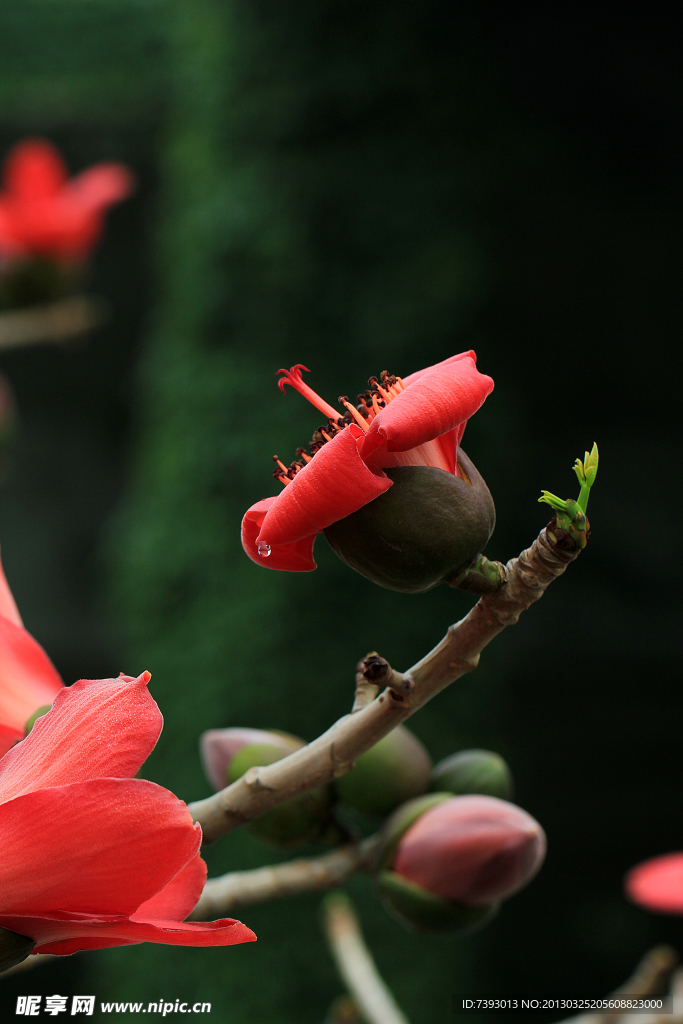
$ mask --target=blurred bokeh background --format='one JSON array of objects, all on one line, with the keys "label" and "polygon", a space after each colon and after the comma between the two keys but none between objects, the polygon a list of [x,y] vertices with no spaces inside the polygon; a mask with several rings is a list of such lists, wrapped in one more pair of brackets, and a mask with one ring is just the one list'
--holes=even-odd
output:
[{"label": "blurred bokeh background", "polygon": [[[482,934],[457,941],[418,937],[389,919],[364,878],[349,885],[377,963],[411,1020],[448,1021],[455,993],[602,995],[624,980],[647,947],[664,940],[683,950],[681,920],[647,914],[622,898],[622,874],[641,858],[683,847],[677,558],[680,552],[680,310],[677,260],[681,216],[676,137],[681,88],[672,26],[664,9],[627,9],[618,16],[593,8],[339,0],[193,0],[25,0],[0,7],[0,153],[25,136],[46,136],[61,148],[73,172],[104,159],[128,163],[140,182],[135,197],[111,211],[87,289],[110,308],[108,323],[84,341],[0,351],[0,368],[14,392],[16,423],[3,448],[0,532],[5,569],[28,628],[47,650],[66,681],[150,670],[166,727],[144,773],[188,801],[209,794],[196,753],[199,732],[222,725],[274,726],[311,739],[350,707],[355,661],[373,648],[404,668],[428,650],[471,603],[446,587],[419,598],[381,591],[342,566],[320,540],[315,574],[277,574],[251,564],[239,548],[239,523],[246,506],[276,490],[271,454],[290,460],[320,419],[296,394],[276,391],[274,370],[302,361],[327,400],[363,389],[370,373],[407,373],[472,346],[497,388],[467,429],[464,447],[489,483],[499,522],[486,554],[505,560],[530,542],[549,517],[535,501],[542,488],[573,496],[572,462],[597,440],[602,464],[589,511],[594,533],[588,549],[545,599],[487,651],[479,668],[424,709],[411,725],[437,759],[467,745],[497,749],[513,767],[517,801],[547,829],[550,853],[540,875]],[[233,1024],[318,1024],[341,987],[321,938],[318,896],[243,910],[259,943],[210,951],[148,945],[83,954],[0,982],[9,1013],[18,992],[95,993],[99,999],[212,1001],[215,1019]],[[210,874],[272,862],[281,855],[237,832],[207,850]]]}]

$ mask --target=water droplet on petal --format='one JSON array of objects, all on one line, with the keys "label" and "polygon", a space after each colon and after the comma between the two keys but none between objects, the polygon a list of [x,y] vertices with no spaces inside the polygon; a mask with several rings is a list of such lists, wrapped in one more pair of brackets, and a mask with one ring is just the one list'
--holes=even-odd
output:
[{"label": "water droplet on petal", "polygon": [[257,549],[258,555],[265,558],[269,557],[271,553],[271,546],[264,542],[259,542]]}]

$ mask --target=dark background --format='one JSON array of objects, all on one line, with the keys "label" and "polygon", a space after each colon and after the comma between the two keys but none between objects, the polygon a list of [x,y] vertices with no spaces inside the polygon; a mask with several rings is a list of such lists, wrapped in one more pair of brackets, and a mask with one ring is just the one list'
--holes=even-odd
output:
[{"label": "dark background", "polygon": [[[0,352],[0,366],[15,394],[19,417],[0,486],[0,537],[6,571],[28,628],[52,656],[65,681],[150,670],[166,729],[144,772],[188,801],[209,794],[196,757],[199,731],[221,725],[275,726],[311,739],[349,707],[357,658],[376,648],[401,668],[417,660],[470,605],[466,596],[443,588],[418,598],[381,591],[342,566],[319,540],[315,574],[278,574],[255,567],[240,551],[238,526],[248,504],[275,492],[270,455],[289,460],[319,422],[302,400],[276,391],[274,370],[300,361],[312,368],[311,383],[332,402],[384,368],[402,375],[472,346],[497,388],[466,430],[465,449],[489,482],[499,522],[486,554],[505,560],[529,544],[548,517],[536,500],[541,488],[574,496],[573,460],[597,440],[602,463],[589,510],[594,533],[587,551],[536,607],[484,654],[480,668],[426,707],[411,725],[437,759],[465,745],[498,749],[513,767],[517,799],[548,831],[549,855],[540,876],[476,938],[438,940],[411,935],[387,917],[363,878],[349,885],[378,965],[412,1021],[447,1021],[454,993],[602,995],[623,981],[649,946],[665,940],[683,951],[680,919],[647,914],[622,898],[623,873],[638,860],[682,847],[677,588],[680,502],[678,438],[680,375],[678,113],[681,92],[672,24],[662,11],[623,11],[618,19],[587,7],[512,10],[488,4],[311,2],[28,0],[0,11],[0,148],[36,133],[54,140],[75,172],[102,159],[124,160],[140,179],[137,196],[111,213],[105,238],[93,261],[90,291],[109,303],[110,322],[85,342]],[[317,896],[244,910],[259,943],[211,951],[147,945],[86,954],[2,981],[8,1007],[20,992],[96,993],[99,1000],[209,1000],[221,1022],[319,1023],[341,986],[321,939]],[[238,832],[206,851],[211,873],[271,862],[280,856]]]}]

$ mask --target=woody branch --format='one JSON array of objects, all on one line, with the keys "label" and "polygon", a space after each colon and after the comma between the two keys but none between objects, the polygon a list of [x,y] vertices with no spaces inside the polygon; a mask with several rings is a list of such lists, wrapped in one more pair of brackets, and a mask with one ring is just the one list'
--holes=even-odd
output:
[{"label": "woody branch", "polygon": [[193,817],[201,825],[205,842],[211,842],[307,789],[325,784],[351,770],[357,758],[446,687],[477,666],[481,652],[504,628],[517,622],[521,613],[542,596],[550,583],[564,572],[568,564],[578,556],[579,548],[562,532],[551,533],[552,522],[539,535],[532,545],[505,565],[505,582],[497,592],[481,598],[464,618],[452,626],[439,644],[404,674],[387,667],[391,684],[367,704],[357,700],[354,712],[343,717],[313,742],[269,766],[251,768],[238,780],[213,796],[188,805]]}]

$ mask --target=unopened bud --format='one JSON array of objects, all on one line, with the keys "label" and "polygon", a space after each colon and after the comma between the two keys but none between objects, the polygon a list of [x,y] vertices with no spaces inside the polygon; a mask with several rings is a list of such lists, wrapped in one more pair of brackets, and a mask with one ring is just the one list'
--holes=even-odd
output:
[{"label": "unopened bud", "polygon": [[431,760],[426,749],[413,733],[404,726],[400,725],[358,758],[352,770],[338,779],[336,785],[340,798],[350,806],[370,815],[384,817],[401,804],[425,792],[429,788]]},{"label": "unopened bud", "polygon": [[[230,766],[236,755],[245,747],[262,744],[280,751],[280,758],[305,745],[303,740],[285,733],[259,729],[235,727],[234,728],[214,729],[204,732],[200,738],[200,753],[205,773],[215,790],[221,790],[235,779],[228,777]],[[261,763],[270,763],[278,758],[271,757],[270,761]]]},{"label": "unopened bud", "polygon": [[447,791],[456,795],[477,794],[486,795],[508,800],[512,794],[512,778],[509,767],[500,755],[490,751],[473,749],[462,751],[446,758],[435,765],[431,773],[431,789],[442,792]]},{"label": "unopened bud", "polygon": [[340,559],[373,582],[392,590],[409,593],[425,592],[440,583],[453,583],[470,565],[488,542],[495,524],[495,510],[492,498],[484,480],[464,452],[458,449],[458,476],[432,466],[400,466],[385,470],[394,484],[387,491],[352,514],[334,523],[322,532]]},{"label": "unopened bud", "polygon": [[[305,745],[305,741],[289,734],[275,731],[243,728],[206,731],[199,741],[206,773],[217,790],[233,783],[252,767],[272,764]],[[276,846],[293,847],[303,843],[336,838],[336,827],[330,816],[330,807],[333,799],[331,786],[327,785],[308,790],[275,807],[245,826],[250,833]]]},{"label": "unopened bud", "polygon": [[492,916],[498,903],[521,889],[538,871],[545,855],[545,835],[536,821],[518,807],[493,797],[473,795],[455,797],[444,794],[432,794],[434,802],[430,807],[425,796],[400,809],[387,824],[385,849],[377,881],[380,893],[395,912],[414,928],[431,931],[463,931],[484,923]]}]

